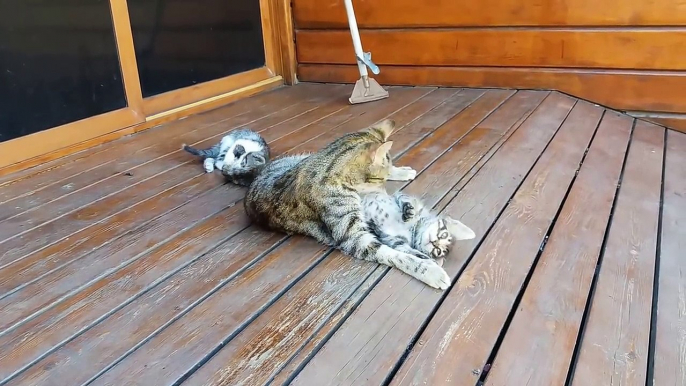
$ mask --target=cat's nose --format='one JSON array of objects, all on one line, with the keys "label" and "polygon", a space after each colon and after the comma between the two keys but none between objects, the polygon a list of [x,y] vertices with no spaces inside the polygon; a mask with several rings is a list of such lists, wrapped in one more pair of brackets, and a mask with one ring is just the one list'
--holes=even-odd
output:
[{"label": "cat's nose", "polygon": [[244,147],[242,145],[238,144],[234,147],[234,148],[233,152],[235,157],[237,158],[242,156],[246,152]]}]

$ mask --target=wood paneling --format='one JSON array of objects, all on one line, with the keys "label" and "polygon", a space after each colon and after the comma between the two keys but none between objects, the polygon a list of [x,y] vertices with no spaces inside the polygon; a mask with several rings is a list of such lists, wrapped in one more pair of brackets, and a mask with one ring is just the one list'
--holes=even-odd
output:
[{"label": "wood paneling", "polygon": [[[445,66],[545,67],[572,68],[596,68],[662,70],[686,70],[686,59],[683,53],[686,36],[686,29],[599,30],[595,29],[489,29],[434,30],[430,29],[400,30],[362,30],[361,37],[365,50],[372,52],[374,62],[378,65]],[[351,39],[349,31],[315,31],[303,30],[296,33],[298,46],[297,55],[299,63],[336,64],[355,64]]]},{"label": "wood paneling", "polygon": [[657,115],[652,116],[650,115],[643,116],[639,116],[641,119],[655,123],[669,128],[678,131],[686,133],[686,114],[677,116],[669,117],[665,117]]},{"label": "wood paneling", "polygon": [[[518,0],[492,0],[470,1],[440,0],[398,0],[392,1],[358,0],[353,2],[358,23],[363,28],[453,27],[462,26],[629,26],[686,25],[686,3],[679,0],[657,0],[647,1],[635,0],[613,1],[579,0],[544,0],[525,2]],[[314,28],[348,28],[344,5],[341,0],[294,0],[294,15],[297,27],[301,29]]]},{"label": "wood paneling", "polygon": [[[534,68],[442,67],[392,66],[385,66],[375,78],[384,84],[405,85],[441,85],[463,87],[490,87],[536,89],[555,89],[603,105],[622,110],[640,110],[674,112],[686,111],[686,72],[660,72],[550,69]],[[356,66],[326,65],[299,65],[300,77],[309,81],[324,82],[344,81],[353,82],[359,78]]]},{"label": "wood paneling", "polygon": [[[469,87],[509,87],[559,90],[618,110],[686,113],[686,56],[681,54],[686,36],[686,4],[679,0],[630,1],[544,0],[524,4],[514,0],[455,1],[445,0],[379,2],[367,0],[357,0],[354,4],[364,49],[372,53],[374,61],[381,66],[381,74],[373,76],[383,84],[427,85]],[[299,65],[298,77],[304,81],[353,81],[358,78],[343,2],[336,0],[294,0],[293,11],[297,28],[296,41]]]}]

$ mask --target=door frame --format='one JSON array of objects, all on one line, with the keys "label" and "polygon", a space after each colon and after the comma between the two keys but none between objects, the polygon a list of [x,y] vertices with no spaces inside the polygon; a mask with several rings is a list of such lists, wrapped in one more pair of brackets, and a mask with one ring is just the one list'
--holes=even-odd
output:
[{"label": "door frame", "polygon": [[235,100],[286,84],[291,85],[297,83],[294,37],[290,0],[260,0],[260,6],[266,66],[146,98],[142,94],[127,0],[109,0],[116,44],[127,104],[125,108],[98,115],[0,143],[0,176],[54,159],[170,121],[193,114],[212,109]]}]

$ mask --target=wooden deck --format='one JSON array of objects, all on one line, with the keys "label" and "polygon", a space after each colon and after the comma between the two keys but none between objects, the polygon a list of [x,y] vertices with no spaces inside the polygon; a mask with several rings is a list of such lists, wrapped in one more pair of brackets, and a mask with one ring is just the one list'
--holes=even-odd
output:
[{"label": "wooden deck", "polygon": [[[347,105],[350,86],[303,84],[255,97],[8,176],[0,177],[0,384],[5,385],[368,385],[685,385],[686,376],[686,136],[556,92],[396,87],[387,100],[356,106]],[[390,191],[401,188],[467,224],[477,233],[476,239],[459,243],[444,264],[455,283],[448,292],[434,290],[394,270],[349,258],[302,237],[287,237],[252,227],[239,204],[245,189],[224,183],[219,173],[204,174],[200,163],[178,149],[181,143],[208,145],[230,129],[245,126],[261,131],[276,153],[314,151],[345,132],[355,131],[385,117],[392,117],[401,129],[393,135],[396,165],[408,165],[421,172],[414,182],[389,184]]]}]

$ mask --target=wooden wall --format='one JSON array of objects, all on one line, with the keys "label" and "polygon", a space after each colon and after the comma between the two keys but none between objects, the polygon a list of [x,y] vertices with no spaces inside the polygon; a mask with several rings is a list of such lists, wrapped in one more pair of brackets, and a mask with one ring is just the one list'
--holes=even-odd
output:
[{"label": "wooden wall", "polygon": [[[382,67],[382,73],[375,78],[386,84],[556,89],[603,105],[649,117],[653,116],[677,126],[685,122],[686,115],[686,3],[682,0],[490,0],[468,1],[445,0],[353,0],[365,50],[372,52],[374,61]],[[342,0],[293,0],[299,79],[304,81],[351,82],[358,78]]]}]

